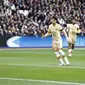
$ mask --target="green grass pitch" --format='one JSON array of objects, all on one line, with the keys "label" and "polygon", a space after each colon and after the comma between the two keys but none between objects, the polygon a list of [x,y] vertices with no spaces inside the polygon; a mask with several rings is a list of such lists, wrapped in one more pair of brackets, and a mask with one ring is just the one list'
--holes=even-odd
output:
[{"label": "green grass pitch", "polygon": [[[73,52],[73,56],[72,58],[68,58],[71,64],[69,66],[65,66],[59,67],[59,62],[56,57],[51,48],[42,48],[44,49],[39,48],[37,49],[1,49],[0,52],[0,85],[85,85],[85,49],[75,49]],[[63,49],[66,54],[66,56],[68,55],[67,50],[68,49]]]}]

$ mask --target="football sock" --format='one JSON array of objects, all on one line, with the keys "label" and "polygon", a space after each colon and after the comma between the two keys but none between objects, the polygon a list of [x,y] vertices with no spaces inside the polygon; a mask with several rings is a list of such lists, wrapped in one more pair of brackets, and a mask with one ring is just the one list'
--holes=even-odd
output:
[{"label": "football sock", "polygon": [[68,59],[66,58],[68,57],[64,57],[66,63],[69,63]]},{"label": "football sock", "polygon": [[68,56],[71,57],[72,55],[72,49],[68,49]]},{"label": "football sock", "polygon": [[62,58],[60,58],[60,56],[59,52],[55,52],[56,55],[61,64],[64,64],[64,60],[63,62]]},{"label": "football sock", "polygon": [[61,64],[64,64],[64,62],[61,57],[59,60]]}]

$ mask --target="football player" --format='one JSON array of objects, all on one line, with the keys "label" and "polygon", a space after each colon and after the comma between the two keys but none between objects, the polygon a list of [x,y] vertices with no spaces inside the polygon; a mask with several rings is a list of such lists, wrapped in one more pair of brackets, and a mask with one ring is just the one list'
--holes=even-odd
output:
[{"label": "football player", "polygon": [[[59,33],[63,32],[67,40],[68,40],[68,37],[65,31],[62,27],[62,26],[57,23],[56,22],[56,18],[53,16],[51,20],[52,24],[49,25],[48,32],[44,35],[42,36],[43,38],[48,36],[51,35],[52,35],[52,46],[53,50],[56,55],[56,56],[60,62],[60,66],[62,66],[66,64],[67,65],[71,64],[70,63],[65,55],[64,51],[62,49],[62,41],[61,34]],[[65,64],[62,58],[63,57],[65,61]],[[61,56],[62,56],[62,57],[61,58]]]}]

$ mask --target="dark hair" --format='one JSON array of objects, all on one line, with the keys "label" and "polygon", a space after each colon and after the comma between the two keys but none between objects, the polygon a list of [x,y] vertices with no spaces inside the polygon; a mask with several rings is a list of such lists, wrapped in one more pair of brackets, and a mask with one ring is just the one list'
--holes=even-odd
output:
[{"label": "dark hair", "polygon": [[59,22],[57,18],[57,17],[54,16],[51,18],[56,20],[56,23],[60,24],[59,23]]},{"label": "dark hair", "polygon": [[58,19],[54,16],[51,18],[56,20]]}]

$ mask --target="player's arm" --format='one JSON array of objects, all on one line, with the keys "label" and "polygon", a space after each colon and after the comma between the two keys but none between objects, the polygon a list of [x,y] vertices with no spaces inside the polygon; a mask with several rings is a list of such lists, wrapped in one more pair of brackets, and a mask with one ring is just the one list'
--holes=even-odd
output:
[{"label": "player's arm", "polygon": [[63,28],[62,31],[65,36],[67,40],[68,42],[69,40],[69,39],[65,30]]},{"label": "player's arm", "polygon": [[50,25],[46,34],[42,35],[42,39],[43,38],[51,35],[51,29],[50,31],[51,26]]},{"label": "player's arm", "polygon": [[75,25],[77,28],[77,30],[73,32],[76,33],[80,33],[81,31],[80,27],[78,26],[80,25],[75,24]]},{"label": "player's arm", "polygon": [[81,32],[81,30],[79,29],[75,30],[71,33],[75,33],[76,34]]},{"label": "player's arm", "polygon": [[42,35],[42,38],[46,37],[51,35],[51,32],[49,31],[44,35]]},{"label": "player's arm", "polygon": [[67,40],[68,42],[69,40],[69,39],[65,30],[60,26],[60,30],[65,36]]},{"label": "player's arm", "polygon": [[77,33],[81,33],[81,29],[79,27],[77,30]]}]

